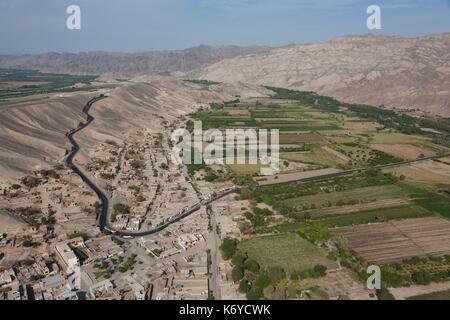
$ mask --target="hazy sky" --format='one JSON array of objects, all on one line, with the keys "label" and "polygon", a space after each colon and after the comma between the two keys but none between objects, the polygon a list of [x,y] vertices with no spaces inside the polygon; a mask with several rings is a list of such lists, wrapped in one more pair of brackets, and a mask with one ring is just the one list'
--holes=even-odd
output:
[{"label": "hazy sky", "polygon": [[[136,51],[170,49],[181,49],[201,44],[216,45],[269,45],[278,46],[293,43],[314,43],[326,41],[338,35],[372,33],[411,36],[433,33],[450,32],[450,0],[269,0],[69,0],[0,0],[0,54],[42,53],[51,51],[60,52],[73,52],[103,50],[108,51]],[[370,31],[366,28],[367,7],[372,4],[380,5],[382,12],[382,30]],[[66,25],[66,8],[72,4],[80,5],[81,11],[81,30],[67,30]]]}]

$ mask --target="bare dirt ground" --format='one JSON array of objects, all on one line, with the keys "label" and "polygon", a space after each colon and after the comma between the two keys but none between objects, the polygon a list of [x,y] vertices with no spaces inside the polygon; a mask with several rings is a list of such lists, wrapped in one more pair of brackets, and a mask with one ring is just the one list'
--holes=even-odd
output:
[{"label": "bare dirt ground", "polygon": [[353,131],[365,132],[370,131],[376,131],[376,129],[382,127],[381,125],[375,122],[371,122],[353,121],[346,121],[343,127],[344,127]]},{"label": "bare dirt ground", "polygon": [[325,277],[318,279],[306,279],[299,282],[302,287],[314,286],[318,286],[327,292],[329,299],[333,300],[345,297],[351,300],[371,300],[376,298],[370,295],[372,292],[365,287],[359,280],[356,275],[347,269],[343,269],[339,270],[330,270]]},{"label": "bare dirt ground", "polygon": [[440,291],[444,291],[450,289],[450,280],[445,282],[437,283],[432,283],[428,285],[412,285],[408,287],[393,288],[389,288],[390,293],[394,296],[396,300],[404,300],[407,298],[419,295],[427,294]]},{"label": "bare dirt ground", "polygon": [[334,235],[343,237],[347,241],[349,246],[368,261],[382,264],[396,262],[413,257],[418,256],[424,257],[431,256],[438,256],[450,253],[450,221],[436,217],[427,218],[409,219],[399,221],[393,221],[382,223],[337,228],[331,231]]},{"label": "bare dirt ground", "polygon": [[231,110],[227,110],[228,113],[233,116],[250,117],[250,113],[249,110],[243,109],[235,109]]},{"label": "bare dirt ground", "polygon": [[0,177],[0,181],[13,181],[31,171],[47,168],[55,164],[62,159],[66,151],[70,147],[65,134],[85,119],[82,110],[87,101],[101,93],[107,94],[108,98],[98,102],[92,110],[92,114],[96,118],[92,125],[78,135],[83,146],[80,156],[82,160],[86,146],[92,147],[108,139],[122,141],[124,132],[146,128],[159,131],[161,127],[159,123],[165,119],[170,120],[193,111],[212,102],[233,100],[239,95],[244,99],[259,96],[266,96],[270,91],[262,87],[239,84],[221,84],[207,87],[196,85],[173,79],[158,80],[144,77],[116,88],[87,93],[75,93],[40,95],[0,103]]},{"label": "bare dirt ground", "polygon": [[407,160],[413,160],[417,159],[421,157],[427,157],[432,156],[436,154],[436,152],[425,147],[420,145],[420,147],[408,144],[371,144],[368,146],[372,149],[378,150],[384,152],[393,156]]},{"label": "bare dirt ground", "polygon": [[12,216],[5,212],[0,211],[0,222],[1,220],[0,227],[0,234],[4,233],[11,234],[23,228],[27,228],[27,224],[24,222]]},{"label": "bare dirt ground", "polygon": [[430,183],[448,183],[450,180],[450,165],[444,163],[431,160],[423,161],[411,164],[387,169],[383,170],[383,171],[392,173],[397,176],[403,175],[408,180],[419,182]]},{"label": "bare dirt ground", "polygon": [[342,170],[331,168],[326,168],[328,169],[323,169],[301,172],[281,174],[270,176],[261,177],[256,179],[259,185],[267,185],[287,182],[299,180],[309,178],[325,175],[336,173],[340,172]]},{"label": "bare dirt ground", "polygon": [[326,146],[324,146],[321,148],[330,153],[336,157],[342,160],[343,161],[347,162],[351,160],[351,159],[342,153],[331,148]]}]

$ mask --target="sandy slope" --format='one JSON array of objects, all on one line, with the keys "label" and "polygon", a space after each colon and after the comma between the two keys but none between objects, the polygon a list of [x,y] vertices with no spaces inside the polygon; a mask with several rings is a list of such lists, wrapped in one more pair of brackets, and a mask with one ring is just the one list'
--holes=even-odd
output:
[{"label": "sandy slope", "polygon": [[[172,79],[158,80],[143,77],[135,81],[139,81],[105,92],[109,97],[94,105],[91,113],[96,119],[93,124],[79,134],[79,140],[86,150],[107,139],[123,139],[123,132],[143,128],[148,128],[157,132],[163,119],[171,120],[180,115],[191,112],[199,106],[215,101],[224,101],[236,99],[236,96],[247,97],[266,96],[270,91],[259,87],[240,84],[223,84],[207,87],[195,85]],[[0,104],[0,180],[15,179],[25,174],[29,171],[51,166],[64,156],[66,149],[70,148],[65,136],[66,132],[77,126],[80,121],[84,121],[81,111],[85,103],[91,98],[100,93],[77,93],[68,95],[56,96],[46,99],[36,96],[20,102]]]}]

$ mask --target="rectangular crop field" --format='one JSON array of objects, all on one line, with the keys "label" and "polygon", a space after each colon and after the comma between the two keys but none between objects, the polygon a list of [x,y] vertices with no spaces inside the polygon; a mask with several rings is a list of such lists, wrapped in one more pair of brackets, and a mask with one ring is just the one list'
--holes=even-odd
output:
[{"label": "rectangular crop field", "polygon": [[399,220],[411,218],[419,218],[435,216],[433,213],[417,205],[410,205],[412,206],[407,206],[387,208],[357,212],[336,216],[326,217],[319,221],[324,224],[330,227],[339,227],[353,225],[373,223],[392,220]]},{"label": "rectangular crop field", "polygon": [[278,266],[283,268],[287,273],[309,269],[319,264],[326,266],[330,268],[336,267],[335,263],[331,260],[327,258],[327,252],[324,250],[315,246],[298,235],[291,233],[259,237],[239,243],[239,251],[243,253],[247,253],[249,258],[255,260],[260,264],[262,268],[266,268]]},{"label": "rectangular crop field", "polygon": [[437,217],[410,219],[365,225],[361,225],[338,228],[331,230],[333,235],[342,237],[346,240],[349,247],[354,250],[367,261],[380,264],[397,262],[417,256],[421,257],[438,256],[450,254],[450,221]]},{"label": "rectangular crop field", "polygon": [[306,206],[309,208],[313,205],[318,208],[330,206],[351,204],[366,203],[387,199],[395,199],[407,197],[409,196],[409,192],[405,191],[402,187],[395,185],[383,185],[381,186],[373,186],[339,192],[331,192],[325,195],[321,194],[300,197],[288,199],[284,201],[284,204],[295,209],[300,209]]},{"label": "rectangular crop field", "polygon": [[448,218],[450,218],[450,198],[443,196],[434,198],[426,199],[422,199],[416,200],[416,204],[417,203],[421,206],[427,209],[435,212],[444,216]]},{"label": "rectangular crop field", "polygon": [[341,172],[341,170],[332,168],[327,168],[325,169],[313,170],[309,171],[301,172],[288,173],[271,176],[258,177],[256,180],[260,186],[273,184],[277,184],[306,179],[317,177],[330,175]]}]

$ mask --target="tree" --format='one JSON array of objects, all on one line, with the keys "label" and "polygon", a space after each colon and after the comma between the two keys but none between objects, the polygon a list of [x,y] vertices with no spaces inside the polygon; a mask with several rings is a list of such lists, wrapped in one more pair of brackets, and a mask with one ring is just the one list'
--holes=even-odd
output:
[{"label": "tree", "polygon": [[264,271],[264,273],[259,274],[256,279],[255,284],[259,287],[264,289],[266,287],[270,285],[271,281],[268,275]]},{"label": "tree", "polygon": [[234,255],[237,249],[237,244],[238,244],[237,240],[229,238],[224,238],[224,239],[220,248],[222,250],[223,256],[224,259],[227,260],[231,259]]},{"label": "tree", "polygon": [[126,205],[121,203],[116,203],[113,208],[115,213],[120,214],[129,214],[130,212],[130,207]]},{"label": "tree", "polygon": [[422,285],[426,285],[430,283],[431,281],[431,277],[429,273],[427,271],[423,270],[424,271],[420,271],[413,273],[411,277],[413,281],[417,284]]},{"label": "tree", "polygon": [[254,260],[251,259],[244,262],[244,269],[245,269],[251,272],[255,273],[259,272],[260,267],[258,263]]},{"label": "tree", "polygon": [[243,265],[246,258],[245,256],[239,253],[238,253],[234,255],[231,261],[233,265],[237,266],[241,266]]},{"label": "tree", "polygon": [[248,300],[260,300],[264,298],[263,289],[259,288],[260,287],[257,287],[253,288],[248,292],[246,296]]},{"label": "tree", "polygon": [[245,279],[243,279],[240,281],[239,290],[242,293],[248,293],[250,291],[251,287],[251,286],[247,280]]},{"label": "tree", "polygon": [[35,187],[39,185],[41,182],[41,180],[35,177],[27,176],[29,177],[24,177],[21,181],[21,183],[30,189]]},{"label": "tree", "polygon": [[38,246],[39,244],[34,242],[30,240],[25,240],[22,242],[22,246],[24,247],[28,247],[26,248],[32,247],[34,248]]},{"label": "tree", "polygon": [[134,160],[131,161],[130,164],[133,169],[137,170],[145,167],[145,165],[143,161],[134,159]]},{"label": "tree", "polygon": [[243,269],[240,267],[238,266],[234,266],[232,270],[232,277],[233,281],[237,282],[238,281],[242,279],[244,275],[243,273]]},{"label": "tree", "polygon": [[382,285],[381,289],[376,291],[376,294],[378,298],[378,300],[395,300],[395,297],[390,293],[388,289],[383,286]]},{"label": "tree", "polygon": [[316,265],[316,267],[315,265],[313,269],[314,275],[316,275],[318,277],[322,277],[326,275],[326,273],[327,267],[322,265]]}]

